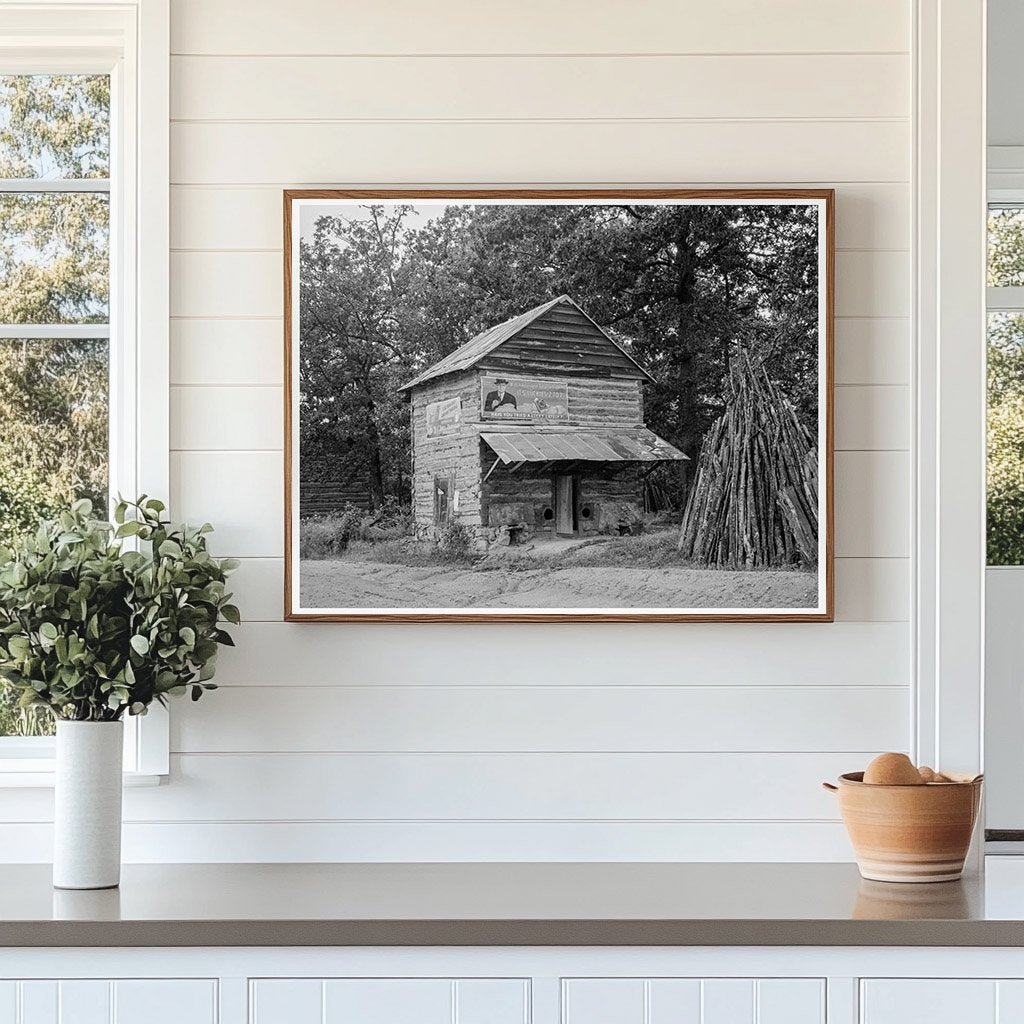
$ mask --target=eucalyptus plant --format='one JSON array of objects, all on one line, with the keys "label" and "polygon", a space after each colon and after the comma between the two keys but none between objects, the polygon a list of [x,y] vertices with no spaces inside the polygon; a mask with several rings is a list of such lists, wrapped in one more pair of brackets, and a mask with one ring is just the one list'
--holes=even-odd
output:
[{"label": "eucalyptus plant", "polygon": [[154,700],[166,706],[168,696],[190,694],[194,701],[211,688],[219,645],[234,645],[221,623],[239,623],[239,612],[226,591],[226,576],[239,565],[235,559],[215,559],[207,549],[208,523],[197,528],[169,523],[160,500],[143,496],[135,501],[119,500],[111,523],[94,518],[89,500],[79,500],[53,520],[41,520],[36,531],[26,535],[10,549],[0,548],[0,677],[21,692],[22,707],[47,706],[57,718],[79,721],[117,721],[126,713],[143,715]]}]

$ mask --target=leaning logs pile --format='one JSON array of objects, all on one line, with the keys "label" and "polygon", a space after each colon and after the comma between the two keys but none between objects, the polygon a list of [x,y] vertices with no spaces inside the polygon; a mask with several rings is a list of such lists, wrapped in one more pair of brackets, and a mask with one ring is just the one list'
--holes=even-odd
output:
[{"label": "leaning logs pile", "polygon": [[799,419],[794,408],[768,376],[763,365],[744,352],[735,356],[730,370],[729,393],[724,413],[713,423],[703,441],[695,480],[686,505],[678,546],[682,555],[703,566],[744,569],[801,564],[810,567],[816,564],[818,555],[818,467],[816,439]]}]

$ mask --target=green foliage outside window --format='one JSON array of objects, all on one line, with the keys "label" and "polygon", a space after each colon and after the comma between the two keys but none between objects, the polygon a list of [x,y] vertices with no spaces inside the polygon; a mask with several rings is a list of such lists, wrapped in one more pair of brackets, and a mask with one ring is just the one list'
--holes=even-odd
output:
[{"label": "green foliage outside window", "polygon": [[[99,514],[105,515],[108,485],[108,347],[106,339],[30,338],[0,338],[0,546],[7,546],[79,498],[88,499]],[[109,197],[103,192],[42,192],[28,190],[0,194],[0,323],[21,325],[102,324],[109,318]],[[108,76],[68,75],[0,75],[0,178],[34,180],[106,178],[110,173],[110,93]],[[7,688],[0,685],[0,735],[41,735],[51,730],[50,716],[22,709]]]},{"label": "green foliage outside window", "polygon": [[[987,560],[990,565],[1024,565],[1024,313],[999,312],[990,314],[988,320],[987,526]],[[1024,285],[1024,210],[1015,208],[992,209],[989,219],[988,283],[990,287],[1019,287]]]}]

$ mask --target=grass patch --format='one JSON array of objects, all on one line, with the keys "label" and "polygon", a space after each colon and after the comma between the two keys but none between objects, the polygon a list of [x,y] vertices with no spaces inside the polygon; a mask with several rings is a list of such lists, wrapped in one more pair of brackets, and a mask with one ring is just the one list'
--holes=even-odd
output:
[{"label": "grass patch", "polygon": [[339,561],[359,561],[386,564],[395,564],[413,567],[452,566],[467,568],[472,567],[477,559],[467,551],[441,547],[435,543],[403,538],[404,539],[377,541],[353,541]]},{"label": "grass patch", "polygon": [[[544,564],[552,568],[598,567],[625,568],[697,568],[715,572],[713,567],[698,565],[677,550],[678,530],[671,529],[637,535],[597,540],[582,544],[551,560],[545,560]],[[800,571],[801,566],[771,566],[733,571]]]}]

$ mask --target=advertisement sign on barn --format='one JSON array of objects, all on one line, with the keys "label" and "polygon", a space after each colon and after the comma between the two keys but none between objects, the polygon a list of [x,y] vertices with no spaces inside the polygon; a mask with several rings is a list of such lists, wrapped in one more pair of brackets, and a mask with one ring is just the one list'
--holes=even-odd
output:
[{"label": "advertisement sign on barn", "polygon": [[522,421],[545,420],[566,422],[569,418],[567,384],[498,376],[486,376],[481,379],[481,415],[483,419]]},{"label": "advertisement sign on barn", "polygon": [[461,399],[457,397],[450,399],[438,401],[428,404],[426,408],[426,415],[427,437],[433,437],[441,436],[457,432],[461,417]]}]

